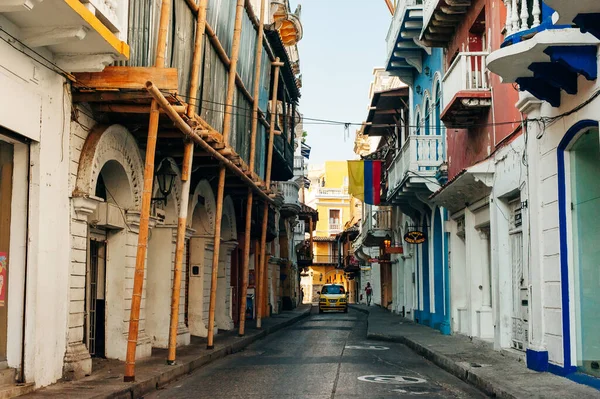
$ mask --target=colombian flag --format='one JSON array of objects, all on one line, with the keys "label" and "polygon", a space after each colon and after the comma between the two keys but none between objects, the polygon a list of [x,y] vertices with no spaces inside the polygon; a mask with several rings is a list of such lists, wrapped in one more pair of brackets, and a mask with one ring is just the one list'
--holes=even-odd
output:
[{"label": "colombian flag", "polygon": [[382,161],[360,160],[362,161],[348,161],[349,185],[349,193],[366,204],[375,205],[380,205],[381,177],[381,165]]}]

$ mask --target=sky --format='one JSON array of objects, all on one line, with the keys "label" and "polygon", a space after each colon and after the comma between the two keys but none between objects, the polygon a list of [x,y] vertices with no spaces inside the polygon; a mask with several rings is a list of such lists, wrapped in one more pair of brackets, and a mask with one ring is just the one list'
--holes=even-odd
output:
[{"label": "sky", "polygon": [[[367,116],[369,86],[373,78],[372,72],[374,67],[383,66],[386,60],[385,40],[391,20],[391,16],[383,0],[291,0],[290,4],[293,12],[298,4],[302,5],[301,20],[303,27],[303,38],[299,43],[300,63],[303,85],[301,89],[300,110],[306,118],[333,120],[357,123],[363,122]],[[320,164],[328,160],[344,160],[356,158],[353,151],[354,137],[358,126],[350,126],[348,138],[342,125],[328,126],[304,120],[304,130],[308,132],[307,142],[312,148],[309,163],[313,165]]]}]

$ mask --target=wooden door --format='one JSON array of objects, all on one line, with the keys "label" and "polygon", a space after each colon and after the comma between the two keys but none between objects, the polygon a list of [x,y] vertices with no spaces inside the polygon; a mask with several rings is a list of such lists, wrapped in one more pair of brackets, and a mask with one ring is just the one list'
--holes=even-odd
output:
[{"label": "wooden door", "polygon": [[10,241],[11,209],[13,177],[13,145],[0,140],[0,360],[6,360],[7,342],[7,334],[8,292],[10,253],[9,255]]}]

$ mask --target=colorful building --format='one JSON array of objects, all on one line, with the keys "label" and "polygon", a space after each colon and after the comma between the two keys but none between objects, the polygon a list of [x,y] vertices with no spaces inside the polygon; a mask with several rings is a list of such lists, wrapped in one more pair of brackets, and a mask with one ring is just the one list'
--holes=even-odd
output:
[{"label": "colorful building", "polygon": [[[518,85],[519,95],[516,106],[522,114],[527,167],[525,171],[528,194],[521,198],[523,226],[530,238],[524,249],[529,261],[529,291],[530,299],[527,342],[527,365],[534,370],[547,370],[566,376],[578,371],[588,376],[600,377],[600,341],[597,332],[600,327],[598,315],[600,280],[598,276],[598,252],[600,212],[600,193],[597,182],[600,175],[598,119],[600,108],[598,74],[598,48],[600,36],[600,5],[597,1],[587,0],[576,2],[546,0],[537,2],[506,2],[506,32],[502,45],[488,56],[488,68],[505,82]],[[598,380],[579,380],[597,384]]]},{"label": "colorful building", "polygon": [[318,302],[317,292],[323,284],[332,283],[342,283],[348,290],[348,281],[343,270],[340,266],[340,255],[337,235],[343,231],[345,224],[357,219],[357,209],[360,210],[360,206],[355,199],[348,194],[348,176],[347,163],[343,161],[328,161],[316,167],[309,168],[308,174],[311,184],[307,194],[307,204],[316,210],[318,214],[318,220],[313,241],[313,257],[312,264],[302,282],[305,294],[305,302]]}]

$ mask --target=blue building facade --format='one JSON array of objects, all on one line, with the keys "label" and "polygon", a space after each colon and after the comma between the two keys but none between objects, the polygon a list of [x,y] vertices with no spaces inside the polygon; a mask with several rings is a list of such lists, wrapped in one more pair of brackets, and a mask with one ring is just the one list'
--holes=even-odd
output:
[{"label": "blue building facade", "polygon": [[[423,6],[417,1],[400,2],[396,8],[388,36],[388,58],[385,69],[392,75],[399,77],[409,88],[409,114],[404,123],[404,128],[398,131],[400,149],[389,170],[390,179],[387,199],[397,214],[399,237],[411,231],[425,232],[425,241],[419,244],[403,243],[409,256],[398,260],[400,268],[406,273],[414,273],[414,297],[412,318],[417,322],[434,328],[445,334],[450,334],[448,248],[448,242],[444,226],[447,212],[429,202],[428,197],[443,185],[443,174],[439,171],[446,158],[445,130],[440,119],[443,107],[442,100],[442,87],[444,50],[426,47],[419,41],[423,20]],[[398,287],[405,292],[407,287]]]}]

